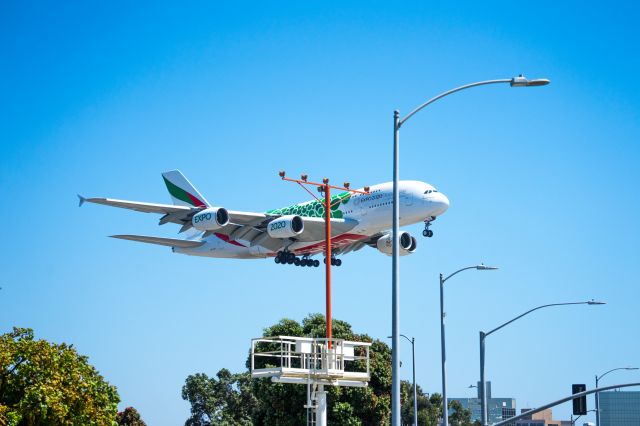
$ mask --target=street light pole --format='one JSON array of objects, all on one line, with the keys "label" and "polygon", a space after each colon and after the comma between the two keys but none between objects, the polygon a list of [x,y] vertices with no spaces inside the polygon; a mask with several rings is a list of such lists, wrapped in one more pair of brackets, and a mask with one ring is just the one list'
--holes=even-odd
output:
[{"label": "street light pole", "polygon": [[392,426],[401,426],[401,414],[399,364],[400,363],[399,352],[399,337],[400,333],[399,316],[400,307],[399,302],[399,249],[398,245],[399,225],[399,189],[398,185],[399,177],[399,130],[400,126],[399,111],[395,109],[394,114],[393,183],[392,230],[392,405],[391,409],[392,419]]},{"label": "street light pole", "polygon": [[[415,376],[415,339],[413,336],[410,340],[405,334],[400,334],[401,337],[403,337],[412,344],[412,363],[413,369],[412,367],[413,383],[413,393],[414,399],[413,403],[414,413],[414,426],[417,426],[418,411],[417,404],[417,388]],[[392,336],[388,336],[388,338],[392,338]]]},{"label": "street light pole", "polygon": [[[638,370],[638,367],[618,367],[620,368],[615,368],[608,371],[599,376],[595,375],[595,387],[598,388],[599,381],[606,375],[614,371],[623,370]],[[596,422],[596,426],[599,426],[600,421],[599,398],[599,392],[595,392],[595,402]]]},{"label": "street light pole", "polygon": [[415,338],[413,337],[411,338],[412,350],[412,368],[413,388],[414,422],[414,426],[418,426],[418,417],[417,394],[417,388],[415,374]]},{"label": "street light pole", "polygon": [[441,358],[442,380],[442,396],[443,400],[442,415],[443,420],[442,425],[444,426],[448,426],[448,407],[446,381],[446,358],[445,335],[445,323],[444,300],[444,283],[449,279],[460,272],[471,269],[482,270],[495,270],[499,268],[495,267],[492,267],[481,264],[479,265],[471,266],[460,269],[451,274],[444,279],[443,274],[439,274],[440,282],[440,308],[441,330]]},{"label": "street light pole", "polygon": [[606,303],[592,300],[591,301],[558,303],[542,305],[531,309],[518,316],[487,332],[480,331],[480,372],[481,390],[480,388],[482,408],[481,406],[482,422],[482,426],[488,426],[488,420],[486,390],[485,376],[484,372],[485,366],[485,343],[486,337],[530,313],[537,310],[544,308],[556,306],[575,305],[580,305],[584,304],[589,305],[601,305]]},{"label": "street light pole", "polygon": [[399,193],[399,131],[401,126],[416,113],[432,103],[446,96],[465,89],[490,84],[508,84],[512,87],[526,87],[547,85],[550,81],[546,79],[539,79],[529,80],[521,75],[510,79],[502,79],[482,81],[461,86],[445,92],[427,101],[416,108],[401,120],[399,110],[394,110],[393,129],[394,134],[393,161],[393,179],[392,258],[392,407],[392,426],[401,426],[400,403],[399,352],[399,336],[400,332],[399,317],[400,312],[399,297]]}]

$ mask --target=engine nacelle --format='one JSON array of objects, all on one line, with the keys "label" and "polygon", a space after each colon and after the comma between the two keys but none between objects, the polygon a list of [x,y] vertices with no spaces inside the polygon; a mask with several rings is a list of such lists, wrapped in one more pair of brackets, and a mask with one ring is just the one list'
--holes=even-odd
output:
[{"label": "engine nacelle", "polygon": [[225,226],[229,223],[229,215],[227,210],[222,207],[211,207],[203,210],[193,215],[192,220],[192,226],[199,231],[210,231],[219,229]]},{"label": "engine nacelle", "polygon": [[[402,256],[407,255],[412,253],[416,250],[417,246],[417,242],[416,238],[412,236],[407,232],[401,232],[399,235],[399,255]],[[385,234],[377,240],[376,245],[378,250],[383,253],[388,255],[392,255],[392,239],[391,234]]]},{"label": "engine nacelle", "polygon": [[275,238],[291,238],[300,235],[304,230],[304,224],[302,218],[296,215],[286,215],[273,220],[267,224],[267,232],[270,237]]}]

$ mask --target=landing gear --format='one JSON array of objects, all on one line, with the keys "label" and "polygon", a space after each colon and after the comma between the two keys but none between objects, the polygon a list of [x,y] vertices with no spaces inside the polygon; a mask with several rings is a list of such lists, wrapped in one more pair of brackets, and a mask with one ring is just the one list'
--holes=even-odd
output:
[{"label": "landing gear", "polygon": [[433,237],[433,231],[429,229],[431,225],[431,222],[435,220],[436,218],[433,216],[432,216],[424,221],[425,225],[425,228],[422,233],[424,237],[430,238]]},{"label": "landing gear", "polygon": [[286,251],[281,251],[283,252],[278,252],[274,259],[276,264],[281,264],[286,265],[286,264],[305,267],[318,267],[320,263],[319,260],[314,260],[309,258],[309,255],[305,255],[301,258],[297,257],[293,253]]},{"label": "landing gear", "polygon": [[[334,266],[338,266],[338,267],[342,265],[342,260],[334,257],[332,255],[331,260],[331,265]],[[326,259],[325,257],[324,262],[326,265]]]}]

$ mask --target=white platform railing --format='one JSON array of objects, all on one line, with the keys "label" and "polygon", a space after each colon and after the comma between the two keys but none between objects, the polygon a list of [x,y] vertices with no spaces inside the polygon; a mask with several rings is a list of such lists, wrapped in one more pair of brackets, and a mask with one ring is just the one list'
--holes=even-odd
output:
[{"label": "white platform railing", "polygon": [[311,382],[318,384],[323,384],[345,386],[366,386],[370,378],[370,349],[371,343],[365,342],[347,341],[343,339],[312,338],[288,336],[276,336],[252,339],[251,350],[251,373],[253,378],[266,377],[271,377],[274,382],[305,384]]}]

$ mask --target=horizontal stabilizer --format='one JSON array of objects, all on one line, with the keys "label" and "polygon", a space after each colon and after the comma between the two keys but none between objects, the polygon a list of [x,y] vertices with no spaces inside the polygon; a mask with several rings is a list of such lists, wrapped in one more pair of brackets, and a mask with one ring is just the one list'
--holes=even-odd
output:
[{"label": "horizontal stabilizer", "polygon": [[141,242],[166,246],[172,247],[189,248],[193,248],[198,247],[203,245],[205,243],[202,241],[197,241],[177,239],[157,237],[136,235],[113,235],[110,237],[121,239]]}]

